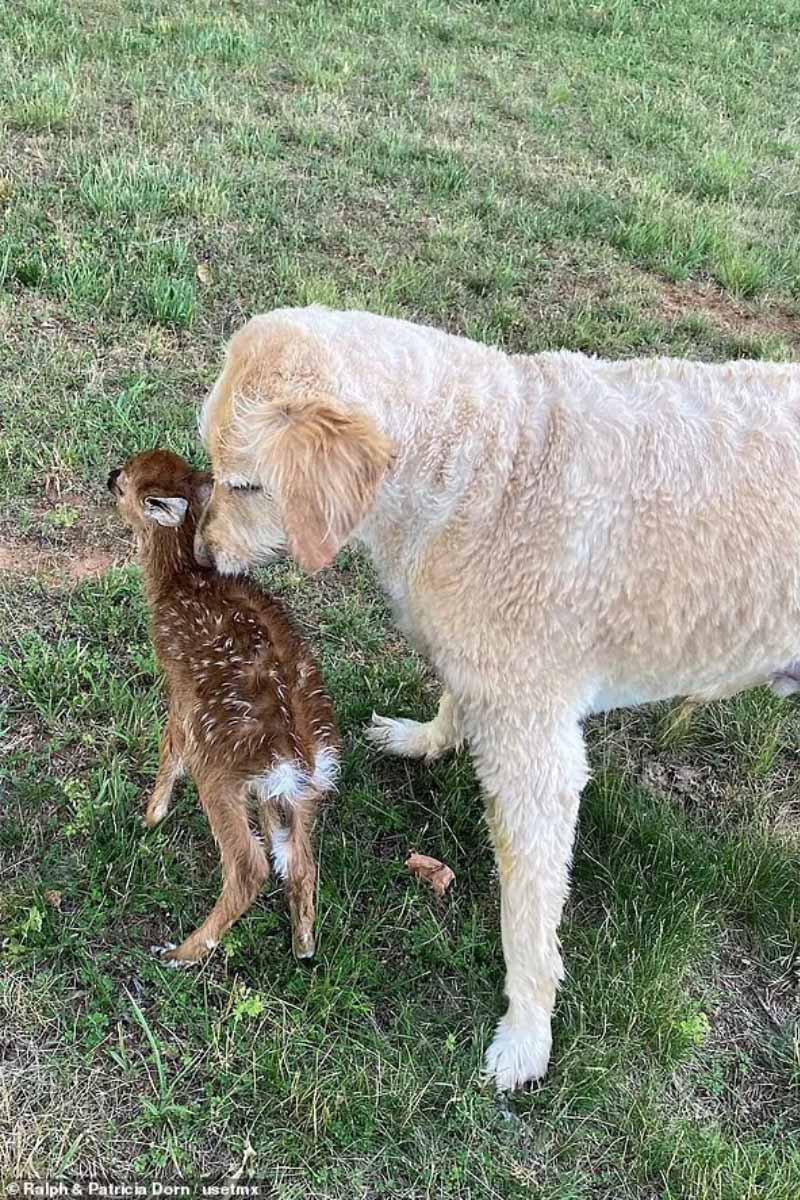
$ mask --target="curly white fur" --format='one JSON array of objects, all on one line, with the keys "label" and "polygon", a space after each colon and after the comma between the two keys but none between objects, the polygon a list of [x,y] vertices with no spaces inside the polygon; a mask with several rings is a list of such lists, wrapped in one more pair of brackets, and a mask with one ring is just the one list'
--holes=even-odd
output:
[{"label": "curly white fur", "polygon": [[562,971],[557,929],[566,893],[579,796],[588,774],[580,721],[593,711],[684,695],[707,701],[762,683],[793,690],[800,649],[800,366],[745,362],[711,365],[666,359],[607,362],[568,352],[515,356],[434,330],[370,314],[312,309],[284,310],[256,318],[232,341],[225,370],[206,405],[203,420],[217,473],[256,482],[264,493],[247,516],[226,521],[224,494],[209,506],[205,532],[216,552],[263,560],[282,539],[274,530],[288,519],[281,493],[282,467],[270,430],[279,419],[292,425],[295,455],[311,411],[317,426],[306,452],[322,454],[324,437],[337,437],[336,496],[346,498],[349,478],[356,498],[332,535],[294,529],[289,542],[301,561],[323,566],[347,536],[367,546],[400,625],[427,656],[447,689],[439,715],[428,724],[374,717],[370,737],[387,751],[430,759],[465,738],[484,786],[502,886],[502,933],[509,1007],[487,1056],[487,1068],[502,1089],[542,1076],[550,1054],[550,1016]]}]

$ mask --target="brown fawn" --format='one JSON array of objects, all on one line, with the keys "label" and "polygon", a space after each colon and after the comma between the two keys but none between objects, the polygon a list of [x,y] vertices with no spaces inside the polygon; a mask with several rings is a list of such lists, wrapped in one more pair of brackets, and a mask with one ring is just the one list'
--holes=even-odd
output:
[{"label": "brown fawn", "polygon": [[[317,666],[281,604],[245,577],[223,577],[196,560],[193,549],[195,528],[211,490],[212,478],[169,451],[156,450],[135,456],[108,477],[120,513],[137,535],[156,655],[167,682],[170,708],[161,740],[159,769],[143,822],[152,828],[168,814],[175,783],[184,772],[192,776],[221,854],[223,884],[220,896],[207,919],[176,948],[169,945],[159,952],[176,965],[194,962],[208,954],[227,930],[252,904],[270,873],[264,843],[268,844],[276,873],[285,880],[291,917],[293,951],[299,959],[313,956],[316,873],[311,837],[319,798],[334,787],[339,765],[339,738],[332,709]],[[251,816],[256,816],[264,840],[251,830]]]}]

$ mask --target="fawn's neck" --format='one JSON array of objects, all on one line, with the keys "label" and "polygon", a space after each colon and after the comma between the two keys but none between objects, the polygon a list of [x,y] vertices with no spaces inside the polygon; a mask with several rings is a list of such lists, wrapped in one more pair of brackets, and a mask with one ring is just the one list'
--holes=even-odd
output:
[{"label": "fawn's neck", "polygon": [[210,569],[199,566],[193,552],[194,522],[188,514],[186,520],[177,528],[155,526],[140,537],[140,556],[146,591],[151,602],[173,593],[183,582],[195,587],[210,574]]}]

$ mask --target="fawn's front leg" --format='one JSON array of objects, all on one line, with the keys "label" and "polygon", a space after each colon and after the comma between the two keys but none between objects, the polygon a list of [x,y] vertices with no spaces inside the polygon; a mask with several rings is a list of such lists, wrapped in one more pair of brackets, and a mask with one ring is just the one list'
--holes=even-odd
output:
[{"label": "fawn's front leg", "polygon": [[171,707],[162,734],[159,755],[159,767],[143,820],[144,826],[151,828],[160,823],[168,813],[171,804],[174,785],[184,773],[183,758],[184,737],[181,722]]}]

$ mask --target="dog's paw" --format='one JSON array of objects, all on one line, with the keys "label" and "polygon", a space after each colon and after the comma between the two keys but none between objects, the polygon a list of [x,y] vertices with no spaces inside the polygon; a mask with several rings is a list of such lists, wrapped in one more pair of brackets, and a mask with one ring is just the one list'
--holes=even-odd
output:
[{"label": "dog's paw", "polygon": [[534,1014],[525,1026],[510,1026],[505,1017],[499,1022],[495,1036],[485,1056],[485,1070],[487,1077],[493,1080],[499,1092],[510,1091],[526,1083],[540,1079],[546,1074],[550,1056],[552,1041],[550,1017],[542,1010]]},{"label": "dog's paw", "polygon": [[367,739],[377,748],[386,754],[414,758],[423,758],[430,761],[440,756],[449,747],[440,743],[431,733],[434,722],[423,723],[404,718],[394,719],[373,714],[370,726],[365,731]]}]

